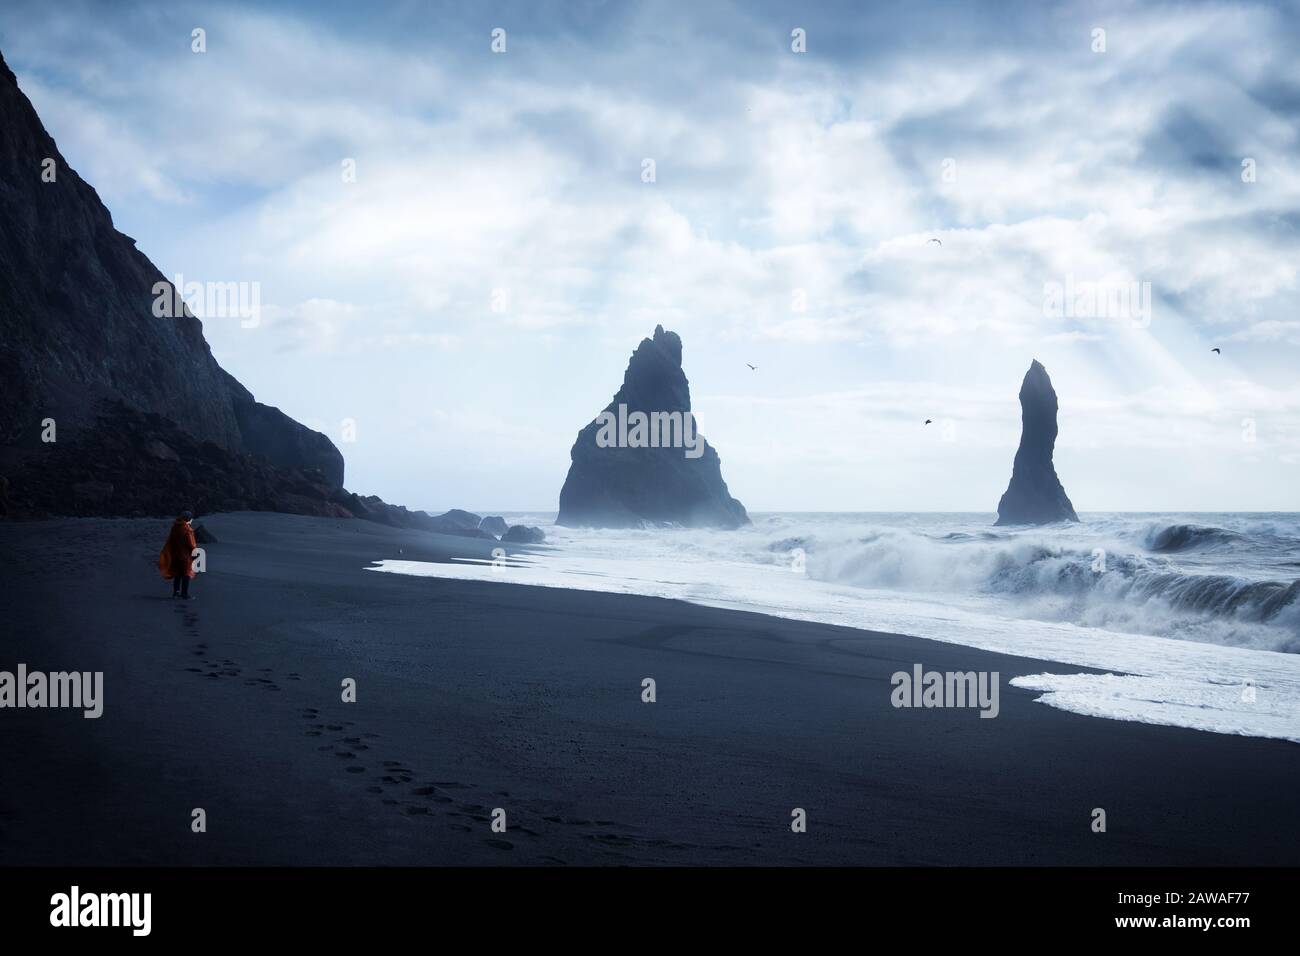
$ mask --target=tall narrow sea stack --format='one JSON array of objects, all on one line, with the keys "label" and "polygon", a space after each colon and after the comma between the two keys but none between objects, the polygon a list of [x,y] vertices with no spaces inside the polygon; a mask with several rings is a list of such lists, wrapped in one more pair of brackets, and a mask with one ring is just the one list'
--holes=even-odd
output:
[{"label": "tall narrow sea stack", "polygon": [[1054,469],[1053,452],[1058,430],[1057,418],[1058,408],[1057,396],[1044,366],[1034,359],[1023,381],[1019,394],[1022,411],[1022,433],[1009,486],[999,502],[997,525],[1043,524],[1067,520],[1079,521],[1075,511]]},{"label": "tall narrow sea stack", "polygon": [[722,478],[718,453],[695,431],[688,382],[682,368],[682,344],[678,335],[657,325],[652,338],[643,339],[631,357],[622,386],[604,411],[579,432],[571,451],[572,463],[560,495],[558,525],[593,527],[638,527],[673,526],[735,528],[750,522],[742,503],[731,497]]}]

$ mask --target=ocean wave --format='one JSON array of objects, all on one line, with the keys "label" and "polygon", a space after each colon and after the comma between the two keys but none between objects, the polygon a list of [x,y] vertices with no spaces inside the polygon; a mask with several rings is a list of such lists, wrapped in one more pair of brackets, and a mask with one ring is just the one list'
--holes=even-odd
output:
[{"label": "ocean wave", "polygon": [[[1013,535],[953,534],[934,536],[896,528],[826,542],[801,539],[810,576],[833,583],[927,594],[948,593],[958,600],[977,593],[1005,602],[1019,616],[1216,643],[1300,653],[1300,580],[1261,579],[1178,567],[1161,554],[1132,553],[1110,539],[1096,538],[1087,549],[1077,537],[1062,543],[1049,532],[1035,531]],[[1226,546],[1239,536],[1226,529],[1165,523],[1147,531],[1144,540],[1163,544],[1167,553]]]},{"label": "ocean wave", "polygon": [[1145,547],[1152,552],[1171,553],[1206,548],[1230,546],[1236,543],[1242,536],[1237,533],[1223,528],[1202,526],[1189,524],[1156,524],[1149,527],[1145,536]]}]

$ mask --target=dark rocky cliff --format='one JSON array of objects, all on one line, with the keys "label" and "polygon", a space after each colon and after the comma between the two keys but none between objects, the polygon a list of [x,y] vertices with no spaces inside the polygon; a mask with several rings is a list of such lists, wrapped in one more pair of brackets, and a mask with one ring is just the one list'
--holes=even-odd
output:
[{"label": "dark rocky cliff", "polygon": [[[343,483],[343,457],[328,439],[260,402],[216,363],[203,336],[202,323],[188,312],[171,319],[153,315],[154,286],[166,278],[114,224],[94,189],[69,167],[0,55],[0,324],[0,444],[29,446],[39,436],[41,419],[55,418],[60,440],[96,422],[104,401],[120,401],[141,412],[163,415],[197,438],[233,453],[255,455],[283,468],[317,471],[334,488]],[[54,161],[54,182],[43,180],[46,159]]]},{"label": "dark rocky cliff", "polygon": [[[337,491],[343,484],[344,459],[329,439],[259,401],[216,363],[205,340],[200,321],[187,311],[171,319],[154,316],[155,286],[166,278],[114,224],[94,189],[69,167],[0,55],[0,476],[7,477],[9,499],[43,511],[50,496],[59,493],[71,512],[70,491],[36,487],[37,475],[56,478],[64,469],[50,467],[77,447],[83,456],[92,449],[114,447],[127,458],[116,463],[117,495],[128,491],[123,482],[134,482],[122,508],[150,499],[151,461],[129,459],[129,450],[92,433],[99,429],[122,426],[125,417],[138,425],[165,418],[198,443],[215,446],[204,454],[205,467],[216,468],[214,455],[225,453],[230,459],[217,473],[244,473],[243,457],[272,467],[243,489],[270,488],[282,469],[287,487],[307,484]],[[42,421],[55,420],[57,443],[41,442]],[[246,495],[209,488],[217,497],[256,506]],[[66,466],[93,472],[97,461],[66,462]],[[42,176],[52,159],[54,180]],[[112,496],[98,508],[112,513]],[[331,510],[318,502],[320,514]]]},{"label": "dark rocky cliff", "polygon": [[[572,463],[561,492],[557,524],[570,526],[629,527],[673,525],[732,528],[750,523],[742,503],[731,497],[722,478],[718,453],[699,436],[701,454],[690,458],[683,447],[601,447],[596,440],[601,427],[599,417],[581,430],[571,450]],[[682,368],[682,343],[678,336],[657,326],[652,338],[643,339],[629,361],[622,386],[604,411],[618,417],[620,404],[631,412],[691,413],[690,387]]]},{"label": "dark rocky cliff", "polygon": [[1075,521],[1079,520],[1054,468],[1053,459],[1054,447],[1058,432],[1058,403],[1056,394],[1046,370],[1038,361],[1034,359],[1023,381],[1019,394],[1022,411],[1022,433],[1009,486],[999,502],[997,525],[1042,524],[1066,520]]}]

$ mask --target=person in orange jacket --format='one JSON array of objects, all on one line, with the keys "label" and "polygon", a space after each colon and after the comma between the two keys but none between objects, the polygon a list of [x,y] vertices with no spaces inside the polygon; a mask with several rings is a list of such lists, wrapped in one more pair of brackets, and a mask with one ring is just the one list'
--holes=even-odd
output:
[{"label": "person in orange jacket", "polygon": [[171,580],[173,585],[173,598],[191,599],[189,592],[190,579],[196,575],[193,569],[193,553],[197,546],[195,535],[190,523],[194,515],[186,509],[174,521],[159,557],[158,568],[163,577]]}]

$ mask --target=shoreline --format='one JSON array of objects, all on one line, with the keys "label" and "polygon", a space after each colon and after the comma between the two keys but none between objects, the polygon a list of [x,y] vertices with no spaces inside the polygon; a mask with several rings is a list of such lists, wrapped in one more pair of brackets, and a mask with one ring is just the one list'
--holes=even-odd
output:
[{"label": "shoreline", "polygon": [[[455,563],[384,559],[369,570],[466,581],[502,582],[554,588],[684,600],[694,605],[766,614],[779,619],[827,624],[937,641],[1075,668],[1069,676],[1051,673],[1019,676],[1020,686],[1040,692],[1039,702],[1082,715],[1300,743],[1300,654],[1237,642],[1230,633],[1221,640],[1181,637],[1125,627],[1129,613],[1140,618],[1149,595],[1139,594],[1127,613],[1125,589],[1133,581],[1120,574],[1118,597],[1100,583],[1084,590],[1084,606],[1053,616],[1051,577],[1079,571],[1078,557],[1092,564],[1091,543],[1043,541],[1041,529],[1028,529],[1029,542],[1014,540],[992,545],[1000,554],[966,553],[946,541],[971,536],[951,533],[942,538],[908,527],[903,543],[891,542],[870,555],[873,563],[887,569],[900,562],[895,586],[856,581],[836,571],[858,559],[859,545],[873,549],[875,528],[855,529],[848,517],[840,527],[787,526],[739,531],[678,531],[687,541],[675,541],[672,529],[647,537],[642,533],[557,531],[553,544],[503,572],[482,562]],[[959,576],[971,565],[987,575],[993,558],[1020,563],[1018,573],[1044,562],[1046,615],[1027,613],[1009,596],[1017,590],[992,585],[985,596],[976,580],[950,591],[939,580],[928,590],[926,576],[940,566]],[[1119,620],[1114,630],[1105,621],[1084,623],[1076,618],[1095,596]],[[772,556],[783,545],[801,547],[810,542],[795,575]],[[1060,547],[1063,566],[1053,566],[1052,545]],[[1062,593],[1078,595],[1075,581],[1066,581]],[[1093,567],[1083,573],[1100,579]]]},{"label": "shoreline", "polygon": [[[0,737],[15,773],[0,783],[0,863],[10,865],[618,864],[623,865],[1295,865],[1300,857],[1289,794],[1300,777],[1300,750],[1285,742],[1086,717],[1043,705],[1011,680],[1032,673],[1079,674],[1082,668],[929,640],[639,596],[364,573],[374,559],[490,558],[495,541],[450,538],[357,521],[238,512],[204,519],[217,538],[190,602],[173,602],[154,567],[164,522],[139,519],[67,519],[0,525],[0,565],[11,584],[0,600],[10,630],[0,665],[105,672],[104,715],[93,722],[68,712],[0,711]],[[999,671],[1000,715],[988,721],[969,709],[894,709],[889,676],[917,665],[936,671]],[[491,832],[491,813],[500,806],[508,814],[505,834]],[[807,810],[807,833],[790,832],[793,808]],[[1107,809],[1108,832],[1091,832],[1091,812]],[[190,832],[192,809],[207,812],[207,833]],[[356,680],[357,703],[340,701],[342,679]],[[656,680],[657,702],[641,702],[645,677]]]}]

